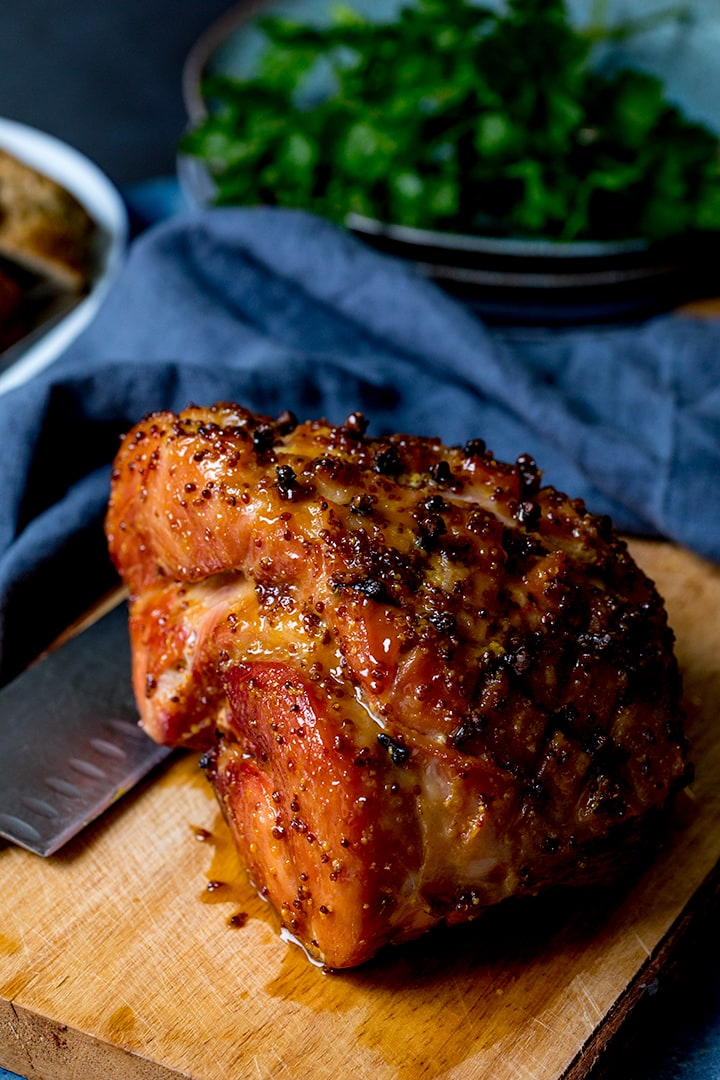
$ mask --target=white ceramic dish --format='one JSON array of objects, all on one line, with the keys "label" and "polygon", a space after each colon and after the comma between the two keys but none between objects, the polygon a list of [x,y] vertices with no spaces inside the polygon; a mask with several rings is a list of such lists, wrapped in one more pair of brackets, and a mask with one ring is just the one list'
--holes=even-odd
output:
[{"label": "white ceramic dish", "polygon": [[97,224],[98,228],[93,255],[93,267],[89,291],[72,308],[47,320],[0,355],[0,394],[5,392],[30,378],[53,362],[92,319],[123,264],[128,236],[128,223],[126,209],[120,194],[101,170],[83,155],[57,138],[17,122],[0,118],[0,147],[61,184],[77,198]]}]

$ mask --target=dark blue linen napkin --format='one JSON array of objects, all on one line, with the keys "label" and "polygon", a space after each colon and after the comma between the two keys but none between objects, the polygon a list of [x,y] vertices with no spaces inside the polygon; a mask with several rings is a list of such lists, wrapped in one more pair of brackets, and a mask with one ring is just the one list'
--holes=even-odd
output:
[{"label": "dark blue linen napkin", "polygon": [[549,483],[585,500],[593,511],[610,514],[620,529],[667,536],[720,562],[720,324],[667,315],[636,326],[551,330],[491,329],[407,265],[377,253],[342,230],[312,215],[282,209],[214,209],[177,216],[143,233],[132,246],[124,272],[91,325],[53,366],[0,398],[2,493],[0,504],[0,682],[17,673],[68,621],[115,581],[101,531],[111,463],[121,433],[148,411],[231,399],[272,415],[290,407],[301,419],[323,415],[339,423],[355,408],[367,412],[374,435],[394,430],[438,435],[451,444],[482,436],[498,457],[510,460],[527,451],[535,457]]}]

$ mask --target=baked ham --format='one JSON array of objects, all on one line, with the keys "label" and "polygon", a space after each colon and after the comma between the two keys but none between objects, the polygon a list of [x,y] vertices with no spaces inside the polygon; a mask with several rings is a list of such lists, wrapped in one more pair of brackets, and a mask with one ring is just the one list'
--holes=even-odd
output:
[{"label": "baked ham", "polygon": [[476,439],[460,448],[405,434],[371,439],[363,414],[353,413],[343,425],[258,416],[232,403],[148,416],[125,437],[116,460],[106,525],[111,555],[129,590],[134,686],[143,727],[158,742],[198,748],[249,875],[311,957],[335,969],[363,963],[388,942],[408,941],[441,922],[459,924],[509,896],[535,893],[549,885],[603,882],[629,864],[688,778],[679,675],[663,603],[608,522],[547,485],[529,455],[503,465]]}]

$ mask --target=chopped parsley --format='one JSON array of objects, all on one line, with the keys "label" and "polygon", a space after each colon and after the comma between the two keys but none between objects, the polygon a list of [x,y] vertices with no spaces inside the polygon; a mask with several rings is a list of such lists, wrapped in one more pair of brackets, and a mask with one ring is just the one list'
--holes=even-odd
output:
[{"label": "chopped parsley", "polygon": [[202,87],[209,115],[182,140],[181,151],[204,160],[216,184],[217,204],[267,204],[308,209],[343,223],[353,213],[396,224],[468,234],[543,237],[562,241],[640,237],[655,240],[696,231],[720,230],[720,161],[718,137],[701,125],[689,122],[665,97],[662,82],[647,73],[628,69],[606,78],[590,63],[594,37],[571,26],[563,0],[509,0],[500,13],[462,0],[414,0],[387,23],[369,22],[347,7],[338,8],[331,26],[312,27],[281,17],[260,20],[266,43],[255,74],[245,80],[211,76]]}]

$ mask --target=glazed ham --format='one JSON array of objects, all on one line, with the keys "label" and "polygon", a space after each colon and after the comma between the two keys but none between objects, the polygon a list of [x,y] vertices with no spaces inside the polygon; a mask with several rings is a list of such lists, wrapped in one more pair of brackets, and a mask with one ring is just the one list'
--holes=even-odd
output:
[{"label": "glazed ham", "polygon": [[360,964],[387,943],[409,940],[439,923],[465,922],[496,902],[552,885],[600,882],[624,867],[657,826],[673,795],[688,779],[679,676],[662,601],[609,523],[542,482],[532,458],[522,454],[513,465],[497,462],[479,439],[459,448],[407,434],[371,439],[363,414],[352,414],[343,426],[263,417],[227,403],[146,417],[125,438],[116,459],[106,528],[112,557],[129,590],[134,685],[143,726],[158,742],[203,749],[203,761],[251,879],[277,910],[286,929],[318,960],[335,969]]}]

